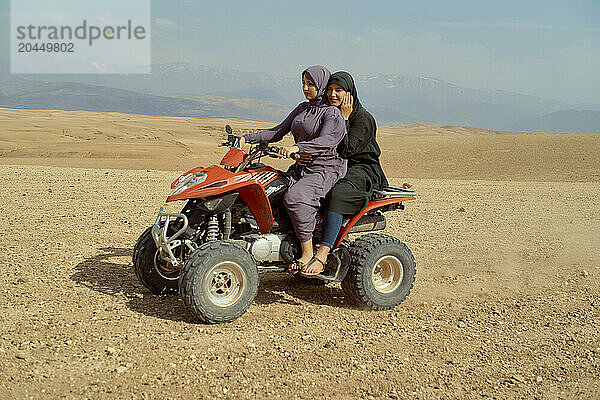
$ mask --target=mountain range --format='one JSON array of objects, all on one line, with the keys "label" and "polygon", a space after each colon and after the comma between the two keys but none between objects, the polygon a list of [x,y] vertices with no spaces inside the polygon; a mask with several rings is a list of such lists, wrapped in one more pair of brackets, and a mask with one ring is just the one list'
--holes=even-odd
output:
[{"label": "mountain range", "polygon": [[118,112],[138,114],[168,116],[211,117],[238,118],[260,121],[275,121],[285,117],[289,111],[288,107],[266,101],[243,98],[234,98],[211,95],[200,96],[166,95],[161,96],[122,89],[72,82],[43,82],[21,78],[0,79],[0,106],[10,108],[36,109],[84,110],[89,111]]},{"label": "mountain range", "polygon": [[[277,121],[282,119],[290,109],[303,99],[300,87],[300,77],[295,78],[263,73],[248,72],[183,63],[153,64],[151,75],[9,75],[7,65],[0,65],[0,106],[19,108],[79,109],[93,111],[115,111],[157,115],[228,117],[266,121]],[[465,88],[434,78],[379,74],[367,76],[356,76],[356,83],[361,101],[375,117],[380,125],[403,125],[415,123],[427,123],[441,125],[475,126],[495,130],[543,130],[563,132],[600,133],[600,104],[575,105],[548,99],[501,90]]]}]

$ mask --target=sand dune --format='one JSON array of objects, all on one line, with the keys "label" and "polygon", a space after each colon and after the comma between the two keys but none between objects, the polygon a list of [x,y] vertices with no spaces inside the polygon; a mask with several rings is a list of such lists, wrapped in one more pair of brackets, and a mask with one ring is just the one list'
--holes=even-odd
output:
[{"label": "sand dune", "polygon": [[[78,111],[44,111],[0,109],[0,163],[84,167],[178,170],[217,163],[222,156],[222,150],[216,145],[225,138],[224,126],[229,123],[238,133],[254,129],[270,127],[274,124],[239,120],[173,117],[158,117],[113,113],[97,113]],[[412,125],[407,127],[381,127],[378,131],[379,142],[383,151],[382,162],[388,176],[402,178],[417,178],[472,179],[530,181],[600,181],[600,135],[498,132],[466,127],[439,127],[428,125]],[[286,162],[275,162],[276,166],[285,167]],[[291,136],[283,141],[290,143]]]},{"label": "sand dune", "polygon": [[225,150],[216,146],[223,137],[223,126],[228,123],[238,130],[266,127],[272,124],[233,120],[155,117],[80,112],[0,110],[0,182],[3,200],[0,206],[0,292],[0,398],[348,398],[596,398],[600,390],[600,276],[599,135],[497,133],[473,128],[418,126],[379,129],[385,170],[394,185],[410,182],[420,195],[402,211],[389,212],[387,233],[402,239],[414,252],[418,270],[414,291],[398,309],[385,312],[363,311],[350,304],[339,286],[305,287],[286,274],[264,276],[255,302],[244,316],[230,324],[215,326],[198,325],[178,298],[153,296],[137,282],[131,267],[131,250],[139,233],[154,221],[155,213],[169,192],[169,183],[182,169],[217,162]]}]

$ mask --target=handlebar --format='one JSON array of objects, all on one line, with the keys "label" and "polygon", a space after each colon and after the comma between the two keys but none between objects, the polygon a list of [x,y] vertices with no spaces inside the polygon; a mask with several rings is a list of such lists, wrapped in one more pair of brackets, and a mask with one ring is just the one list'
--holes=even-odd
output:
[{"label": "handlebar", "polygon": [[[279,152],[280,148],[273,146],[267,146],[266,153],[270,156],[276,158],[287,158]],[[294,160],[296,160],[301,156],[297,153],[293,153],[288,157]]]},{"label": "handlebar", "polygon": [[[274,146],[269,146],[267,142],[262,142],[258,144],[258,148],[263,151],[267,155],[271,157],[278,158],[287,158],[279,152],[279,148]],[[223,146],[241,148],[240,143],[241,137],[232,134],[228,134],[228,140],[218,145],[219,147]],[[292,153],[289,158],[296,160],[301,156],[297,153]]]},{"label": "handlebar", "polygon": [[241,137],[233,135],[234,134],[229,134],[226,142],[224,142],[218,145],[219,147],[223,146],[240,148],[240,143]]}]

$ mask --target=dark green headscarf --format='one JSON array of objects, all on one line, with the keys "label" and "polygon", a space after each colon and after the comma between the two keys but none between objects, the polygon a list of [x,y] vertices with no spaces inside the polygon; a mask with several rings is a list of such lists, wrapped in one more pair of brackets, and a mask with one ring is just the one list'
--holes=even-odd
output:
[{"label": "dark green headscarf", "polygon": [[352,95],[353,99],[353,109],[348,119],[351,124],[358,112],[362,107],[358,98],[357,91],[354,81],[351,75],[344,71],[338,71],[331,75],[328,84],[329,85],[334,83],[340,85],[344,90]]}]

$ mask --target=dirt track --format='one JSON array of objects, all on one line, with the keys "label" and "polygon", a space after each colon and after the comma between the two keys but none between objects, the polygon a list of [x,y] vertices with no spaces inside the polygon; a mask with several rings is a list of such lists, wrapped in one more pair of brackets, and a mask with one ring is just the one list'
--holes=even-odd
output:
[{"label": "dirt track", "polygon": [[[402,136],[394,140],[413,144],[410,172],[417,178],[392,179],[392,183],[410,182],[419,193],[418,200],[406,204],[406,211],[390,213],[387,232],[405,241],[414,252],[418,272],[414,290],[402,305],[389,313],[360,310],[348,302],[339,286],[307,287],[284,274],[263,276],[256,301],[243,317],[231,324],[212,326],[197,323],[178,298],[153,296],[136,281],[130,264],[131,250],[139,233],[152,222],[177,172],[138,169],[162,155],[150,152],[154,139],[114,138],[106,141],[82,138],[54,140],[52,117],[38,126],[37,141],[52,136],[43,155],[43,142],[34,150],[16,140],[29,135],[0,133],[1,165],[26,161],[30,166],[0,165],[2,200],[0,211],[0,292],[0,399],[9,398],[299,398],[548,398],[597,399],[600,388],[600,227],[598,135],[514,136],[514,144],[504,136],[433,136]],[[191,152],[184,165],[215,159],[217,136],[202,144],[186,138],[176,138]],[[462,179],[421,179],[435,172],[432,165],[418,169],[427,159],[438,159],[438,174]],[[457,149],[473,156],[472,163],[452,171]],[[396,165],[405,165],[404,160],[390,159],[383,165],[391,176],[403,175]],[[94,156],[109,148],[115,158],[109,169]],[[507,168],[519,169],[519,181],[502,181]],[[42,165],[67,163],[70,156],[73,164],[89,168],[66,168]],[[153,129],[151,117],[145,117],[140,132]],[[554,170],[528,168],[541,153],[540,165]],[[88,120],[71,120],[72,132]],[[483,149],[480,162],[474,159],[478,145]],[[487,180],[470,180],[468,167],[477,176]],[[393,137],[383,137],[392,152]],[[586,160],[578,163],[566,160],[577,156]],[[558,153],[555,144],[562,143],[564,151]],[[506,148],[515,158],[506,161]]]},{"label": "dirt track", "polygon": [[136,281],[130,266],[131,249],[139,232],[150,223],[174,173],[157,172],[7,166],[1,167],[3,203],[0,217],[2,257],[2,303],[0,357],[0,398],[75,398],[170,398],[199,396],[313,398],[398,397],[595,398],[599,392],[600,348],[599,226],[598,183],[521,183],[470,181],[411,180],[421,196],[404,211],[394,213],[389,231],[412,246],[419,271],[414,291],[400,308],[389,312],[368,312],[351,306],[338,286],[303,287],[286,275],[264,276],[257,299],[246,315],[232,324],[216,326],[197,324],[178,298],[153,296]]}]

